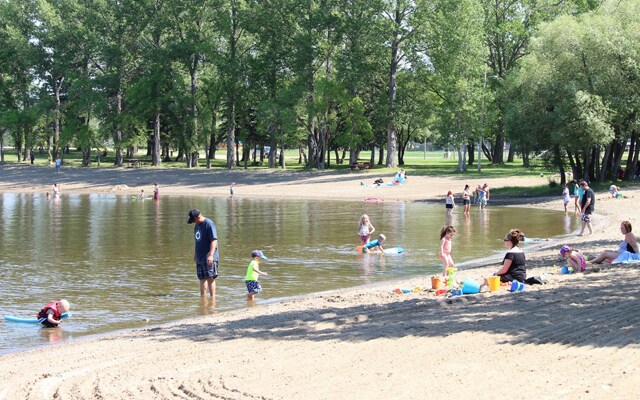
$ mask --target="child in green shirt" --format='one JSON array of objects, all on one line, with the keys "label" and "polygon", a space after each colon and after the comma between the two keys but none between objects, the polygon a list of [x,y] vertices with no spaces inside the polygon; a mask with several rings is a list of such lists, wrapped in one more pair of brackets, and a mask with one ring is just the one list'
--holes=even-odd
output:
[{"label": "child in green shirt", "polygon": [[247,272],[245,278],[245,282],[248,291],[247,300],[253,300],[254,296],[262,291],[262,287],[258,281],[260,275],[268,275],[267,273],[260,270],[259,268],[259,264],[261,260],[268,260],[260,250],[254,250],[251,255],[252,259],[247,268]]}]

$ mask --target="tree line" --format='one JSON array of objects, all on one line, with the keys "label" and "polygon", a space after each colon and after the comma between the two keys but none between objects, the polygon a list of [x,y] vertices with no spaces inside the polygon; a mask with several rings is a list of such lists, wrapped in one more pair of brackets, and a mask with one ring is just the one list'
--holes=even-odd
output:
[{"label": "tree line", "polygon": [[[391,167],[404,164],[404,152],[409,142],[427,140],[458,150],[460,172],[484,156],[494,163],[512,161],[517,151],[527,164],[532,156],[541,155],[560,169],[568,165],[576,175],[602,180],[620,166],[627,142],[632,142],[625,168],[634,168],[639,147],[636,126],[638,43],[638,6],[631,1],[563,0],[0,0],[0,146],[9,141],[18,151],[19,160],[27,160],[34,148],[45,148],[53,160],[71,145],[83,151],[83,165],[89,165],[91,154],[112,146],[118,166],[142,147],[155,166],[171,158],[193,167],[204,157],[209,168],[217,152],[225,151],[227,169],[255,161],[256,149],[270,148],[265,156],[270,168],[284,167],[284,148],[299,148],[300,160],[311,168],[327,168],[331,163],[355,162],[362,149],[373,149],[370,162]],[[511,143],[505,155],[505,142]]]}]

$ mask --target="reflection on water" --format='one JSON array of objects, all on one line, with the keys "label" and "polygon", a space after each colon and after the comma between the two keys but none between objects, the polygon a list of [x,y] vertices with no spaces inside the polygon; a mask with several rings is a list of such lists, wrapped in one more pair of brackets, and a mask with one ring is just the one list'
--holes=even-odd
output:
[{"label": "reflection on water", "polygon": [[[257,303],[297,295],[406,277],[425,276],[441,270],[437,258],[440,227],[445,224],[455,225],[457,233],[453,240],[453,259],[458,264],[503,251],[502,238],[508,229],[518,227],[531,237],[548,237],[568,233],[575,228],[576,218],[556,212],[511,208],[489,208],[481,211],[476,208],[466,217],[458,207],[450,218],[446,218],[444,207],[419,203],[386,203],[252,200],[234,197],[216,198],[162,197],[161,201],[139,200],[135,197],[110,195],[63,195],[49,199],[43,194],[0,194],[0,270],[4,278],[0,283],[0,314],[32,317],[49,301],[67,298],[72,304],[72,318],[64,321],[61,329],[45,330],[30,324],[0,323],[0,352],[58,342],[81,336],[155,324],[249,306],[243,280],[252,249],[261,249],[271,259],[260,266],[270,275],[260,278],[265,291],[257,296]],[[221,259],[216,302],[200,298],[193,260],[193,226],[186,223],[188,210],[197,207],[217,224]],[[359,243],[356,224],[361,213],[368,213],[377,232],[387,235],[387,247],[402,246],[406,252],[399,255],[356,254],[355,248]]]}]

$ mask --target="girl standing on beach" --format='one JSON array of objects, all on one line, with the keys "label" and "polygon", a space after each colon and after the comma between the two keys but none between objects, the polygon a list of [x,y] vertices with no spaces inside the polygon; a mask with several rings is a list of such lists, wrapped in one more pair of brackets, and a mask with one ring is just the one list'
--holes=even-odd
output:
[{"label": "girl standing on beach", "polygon": [[366,245],[370,240],[370,235],[376,230],[370,222],[369,216],[366,214],[362,214],[359,220],[358,229],[357,233],[360,237],[361,241],[361,245]]},{"label": "girl standing on beach", "polygon": [[464,188],[462,195],[464,210],[464,214],[468,214],[470,213],[470,209],[471,193],[469,185],[467,183]]},{"label": "girl standing on beach", "polygon": [[454,267],[454,263],[452,259],[451,253],[452,243],[452,238],[456,231],[454,227],[449,225],[450,226],[442,226],[440,233],[440,252],[438,257],[443,261],[443,268],[442,275],[445,276],[447,275],[446,269],[450,267]]},{"label": "girl standing on beach", "polygon": [[448,191],[445,202],[446,211],[446,215],[449,216],[452,214],[452,211],[455,206],[455,200],[452,191]]}]

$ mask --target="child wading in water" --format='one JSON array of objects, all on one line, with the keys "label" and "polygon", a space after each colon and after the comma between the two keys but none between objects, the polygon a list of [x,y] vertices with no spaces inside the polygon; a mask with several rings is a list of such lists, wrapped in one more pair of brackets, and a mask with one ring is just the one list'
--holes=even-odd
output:
[{"label": "child wading in water", "polygon": [[362,252],[365,253],[370,253],[371,249],[375,249],[381,253],[382,254],[384,254],[384,250],[382,247],[382,243],[386,240],[386,236],[384,234],[380,234],[377,239],[369,242],[364,245],[363,244]]},{"label": "child wading in water", "polygon": [[268,260],[260,250],[254,250],[251,255],[252,259],[247,268],[245,279],[245,283],[247,287],[248,292],[247,297],[248,300],[252,300],[256,294],[261,292],[262,288],[258,280],[260,275],[267,276],[268,274],[264,272],[259,269],[259,264],[261,260]]},{"label": "child wading in water", "polygon": [[584,272],[587,266],[585,258],[579,250],[573,249],[567,245],[563,245],[560,250],[560,254],[563,258],[567,260],[567,266],[571,268],[575,271]]},{"label": "child wading in water", "polygon": [[440,252],[438,257],[443,261],[443,268],[442,275],[444,276],[448,275],[446,269],[449,267],[454,267],[454,265],[451,254],[451,240],[454,235],[456,231],[453,226],[442,226],[440,233]]},{"label": "child wading in water", "polygon": [[358,232],[357,232],[360,237],[361,245],[366,245],[370,240],[371,234],[376,230],[370,222],[368,214],[363,214],[359,220],[358,228]]},{"label": "child wading in water", "polygon": [[446,213],[447,217],[451,215],[454,207],[455,207],[455,200],[452,191],[448,191],[445,201]]},{"label": "child wading in water", "polygon": [[564,207],[564,211],[566,215],[568,211],[567,206],[571,199],[569,188],[567,183],[566,185],[565,183],[562,193]]},{"label": "child wading in water", "polygon": [[61,322],[62,315],[68,312],[70,308],[70,305],[68,301],[64,299],[62,299],[56,302],[52,302],[48,304],[38,313],[37,318],[42,319],[41,324],[48,328],[57,327]]}]

